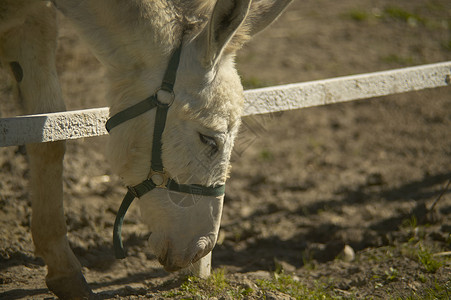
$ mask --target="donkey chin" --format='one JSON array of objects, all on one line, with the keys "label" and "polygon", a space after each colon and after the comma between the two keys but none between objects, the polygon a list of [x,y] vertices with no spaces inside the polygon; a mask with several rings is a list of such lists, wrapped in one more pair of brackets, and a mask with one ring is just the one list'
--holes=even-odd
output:
[{"label": "donkey chin", "polygon": [[213,248],[217,240],[222,212],[224,195],[215,197],[207,196],[189,195],[160,189],[156,189],[139,198],[140,209],[143,221],[146,223],[152,233],[149,238],[149,247],[153,253],[164,267],[166,271],[172,272],[189,266],[209,253]]}]

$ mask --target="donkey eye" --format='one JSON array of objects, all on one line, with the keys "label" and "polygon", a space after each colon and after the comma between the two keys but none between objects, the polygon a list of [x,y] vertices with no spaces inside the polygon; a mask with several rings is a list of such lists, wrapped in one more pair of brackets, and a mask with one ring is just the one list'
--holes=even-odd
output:
[{"label": "donkey eye", "polygon": [[202,133],[199,133],[199,137],[201,142],[206,145],[210,147],[211,147],[211,151],[210,155],[213,155],[217,153],[218,151],[218,144],[215,138],[201,134]]}]

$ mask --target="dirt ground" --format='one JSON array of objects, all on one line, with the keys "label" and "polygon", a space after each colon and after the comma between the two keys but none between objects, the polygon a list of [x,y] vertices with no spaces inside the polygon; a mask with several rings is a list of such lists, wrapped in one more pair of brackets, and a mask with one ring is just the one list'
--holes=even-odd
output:
[{"label": "dirt ground", "polygon": [[[245,118],[234,152],[231,177],[228,181],[219,241],[213,252],[213,270],[223,269],[230,289],[247,291],[239,296],[250,299],[289,299],[295,296],[284,290],[267,291],[259,285],[261,279],[271,279],[274,274],[290,274],[295,280],[312,289],[323,288],[331,298],[368,299],[449,298],[451,294],[451,188],[446,189],[451,179],[451,87],[436,89],[340,104]],[[351,0],[333,1],[304,0],[294,2],[279,20],[242,49],[237,59],[237,66],[247,88],[313,80],[451,60],[451,2],[447,0],[398,0]],[[130,257],[119,261],[114,259],[112,251],[112,224],[124,192],[120,179],[112,174],[101,150],[107,137],[68,141],[65,162],[65,209],[71,244],[82,265],[88,282],[102,298],[159,298],[203,297],[191,291],[181,296],[182,275],[165,273],[145,245],[146,228],[138,222],[139,216],[136,206],[128,213],[123,234]],[[29,173],[23,147],[0,148],[0,299],[54,299],[44,284],[46,269],[41,259],[34,257],[30,229],[31,208],[27,186]],[[105,87],[102,68],[76,36],[61,17],[58,66],[68,110],[106,106]],[[12,96],[12,81],[0,72],[0,109],[2,117],[18,115],[20,111]],[[238,294],[220,293],[216,298],[235,299]]]}]

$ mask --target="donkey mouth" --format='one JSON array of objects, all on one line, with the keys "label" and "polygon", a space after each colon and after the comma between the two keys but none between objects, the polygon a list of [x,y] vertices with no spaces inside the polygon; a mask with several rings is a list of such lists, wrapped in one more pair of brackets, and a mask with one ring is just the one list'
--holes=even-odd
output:
[{"label": "donkey mouth", "polygon": [[166,252],[166,254],[163,256],[158,257],[158,260],[161,265],[163,265],[164,269],[168,272],[173,272],[178,271],[183,268],[183,267],[173,263],[169,258],[169,257]]},{"label": "donkey mouth", "polygon": [[182,269],[183,268],[178,266],[172,265],[165,265],[164,268],[165,271],[170,272],[174,272],[178,271]]},{"label": "donkey mouth", "polygon": [[170,245],[166,245],[166,246],[157,258],[159,262],[164,268],[167,272],[174,272],[179,270],[183,268],[183,267],[178,265],[174,263],[174,259],[172,258],[171,257],[171,252],[172,252],[168,246]]},{"label": "donkey mouth", "polygon": [[167,272],[173,272],[178,271],[191,265],[197,261],[204,256],[201,251],[200,251],[196,253],[192,253],[189,258],[182,261],[179,261],[173,257],[172,258],[171,251],[169,250],[162,253],[159,257],[158,255],[158,260],[159,262]]}]

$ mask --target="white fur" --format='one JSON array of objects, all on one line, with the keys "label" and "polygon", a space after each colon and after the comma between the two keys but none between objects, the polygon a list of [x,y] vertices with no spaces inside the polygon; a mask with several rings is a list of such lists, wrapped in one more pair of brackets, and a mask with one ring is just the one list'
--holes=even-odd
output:
[{"label": "white fur", "polygon": [[[234,65],[235,51],[253,34],[261,30],[277,17],[289,1],[267,0],[257,1],[243,0],[193,1],[173,0],[54,0],[55,6],[61,10],[91,47],[94,54],[105,65],[110,86],[109,96],[110,113],[114,114],[148,97],[159,87],[171,53],[182,41],[183,47],[175,87],[175,100],[169,111],[163,138],[163,163],[168,173],[180,183],[215,185],[225,184],[233,142],[237,134],[243,105],[243,90]],[[56,29],[53,7],[47,1],[33,0],[1,0],[0,5],[0,58],[3,66],[8,67],[11,62],[18,62],[23,70],[23,81],[17,83],[18,94],[25,104],[27,113],[64,110],[54,64]],[[43,257],[49,269],[47,284],[59,297],[73,298],[89,294],[80,277],[80,266],[68,246],[62,204],[62,160],[64,152],[64,142],[28,146],[32,171],[31,190],[33,197],[33,237],[37,253]],[[210,252],[216,241],[221,217],[223,197],[206,197],[180,194],[157,189],[139,199],[144,220],[152,231],[150,246],[169,271],[185,267]],[[123,179],[126,185],[136,185],[146,178],[150,169],[151,144],[155,111],[150,111],[113,129],[110,137],[108,155],[114,169]],[[213,155],[211,147],[202,143],[198,133],[215,138],[218,146],[218,152]]]}]

